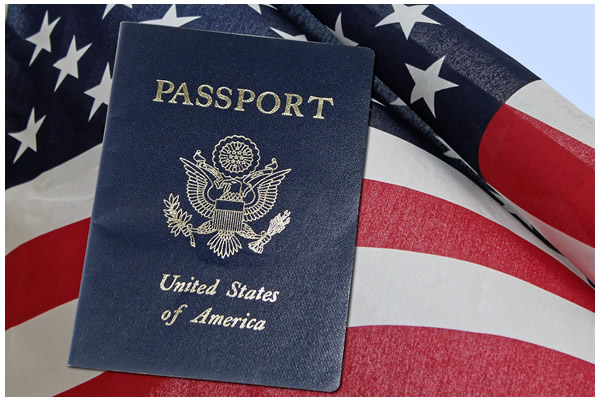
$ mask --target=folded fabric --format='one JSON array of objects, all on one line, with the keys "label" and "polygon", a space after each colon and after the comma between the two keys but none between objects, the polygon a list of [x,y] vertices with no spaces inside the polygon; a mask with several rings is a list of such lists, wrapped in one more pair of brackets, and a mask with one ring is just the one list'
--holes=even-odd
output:
[{"label": "folded fabric", "polygon": [[66,366],[78,295],[113,68],[119,22],[126,20],[209,30],[366,46],[376,50],[376,71],[351,300],[342,383],[335,395],[490,395],[594,395],[594,292],[578,269],[593,281],[593,196],[593,120],[581,114],[532,73],[433,6],[209,5],[9,5],[6,22],[6,395],[66,395],[175,396],[314,395],[310,392],[194,380],[75,369]]}]

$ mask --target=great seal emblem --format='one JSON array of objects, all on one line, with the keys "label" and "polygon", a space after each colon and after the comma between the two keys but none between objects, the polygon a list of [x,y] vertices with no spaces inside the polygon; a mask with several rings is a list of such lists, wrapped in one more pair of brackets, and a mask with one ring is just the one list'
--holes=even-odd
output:
[{"label": "great seal emblem", "polygon": [[179,195],[170,194],[168,199],[163,200],[166,207],[163,211],[172,234],[176,237],[180,234],[189,238],[191,247],[196,247],[195,234],[201,235],[214,234],[207,243],[210,249],[223,259],[235,254],[243,247],[237,235],[253,241],[248,244],[248,248],[256,253],[262,253],[264,247],[275,234],[282,232],[290,221],[290,211],[286,210],[272,218],[268,229],[258,234],[248,224],[262,218],[274,207],[277,199],[279,186],[291,169],[278,170],[278,164],[275,157],[263,169],[257,170],[260,163],[260,151],[254,142],[245,136],[233,135],[219,140],[212,153],[212,165],[207,163],[200,150],[196,151],[193,158],[194,162],[180,158],[188,178],[186,188],[187,199],[196,212],[209,219],[196,228],[190,221],[193,216],[180,208]]}]

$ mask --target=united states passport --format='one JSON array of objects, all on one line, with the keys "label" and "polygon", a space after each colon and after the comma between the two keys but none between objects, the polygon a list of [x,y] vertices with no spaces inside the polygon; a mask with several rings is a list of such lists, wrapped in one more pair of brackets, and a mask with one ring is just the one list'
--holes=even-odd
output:
[{"label": "united states passport", "polygon": [[367,131],[374,54],[370,49],[127,23],[121,25],[101,161],[71,350],[68,365],[76,367],[334,392],[340,382]]}]

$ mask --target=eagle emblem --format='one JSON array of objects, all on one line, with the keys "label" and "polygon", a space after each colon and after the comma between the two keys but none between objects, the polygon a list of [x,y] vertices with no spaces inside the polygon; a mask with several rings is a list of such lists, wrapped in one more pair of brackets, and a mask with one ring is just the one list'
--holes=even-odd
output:
[{"label": "eagle emblem", "polygon": [[202,155],[201,150],[196,150],[192,161],[180,157],[187,175],[186,195],[189,202],[196,212],[207,220],[195,228],[190,221],[193,216],[180,208],[179,195],[170,194],[168,199],[163,200],[166,207],[163,211],[172,234],[176,237],[180,234],[189,238],[191,247],[196,247],[195,235],[212,235],[207,244],[212,251],[223,259],[237,253],[243,247],[237,235],[253,241],[248,244],[249,249],[257,253],[262,253],[265,245],[290,222],[290,212],[286,210],[273,218],[267,230],[257,234],[249,224],[260,219],[270,212],[277,200],[279,186],[291,169],[278,170],[277,158],[272,158],[270,163],[257,171],[260,161],[260,151],[254,142],[245,136],[233,135],[221,139],[212,152],[212,166]]}]

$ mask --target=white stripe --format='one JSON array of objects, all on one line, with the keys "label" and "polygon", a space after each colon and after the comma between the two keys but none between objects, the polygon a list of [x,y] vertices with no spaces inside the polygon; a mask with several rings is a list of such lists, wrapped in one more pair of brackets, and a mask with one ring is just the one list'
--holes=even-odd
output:
[{"label": "white stripe", "polygon": [[[449,201],[472,211],[505,227],[544,251],[564,264],[564,259],[551,250],[469,179],[434,156],[404,140],[371,127],[369,133],[365,171],[365,178],[403,186]],[[46,172],[30,182],[6,190],[6,232],[11,232],[6,237],[6,254],[31,239],[64,226],[91,217],[91,212],[102,145],[98,145],[77,157]]]},{"label": "white stripe", "polygon": [[[348,326],[385,325],[401,325],[443,328],[504,336],[547,347],[594,363],[594,313],[519,279],[479,265],[446,257],[396,250],[369,248],[357,248]],[[55,395],[94,378],[102,372],[66,367],[76,309],[77,299],[6,331],[6,396],[46,396]]]},{"label": "white stripe", "polygon": [[565,265],[565,259],[548,247],[499,204],[467,177],[458,171],[431,154],[408,142],[378,129],[370,127],[369,132],[364,178],[402,186],[434,196],[458,205],[476,213],[504,227],[542,250]]},{"label": "white stripe", "polygon": [[101,371],[79,369],[67,367],[67,363],[77,304],[77,299],[62,305],[8,330],[5,335],[6,355],[5,396],[52,396],[60,393],[95,377],[99,375]]},{"label": "white stripe", "polygon": [[[563,263],[563,259],[544,244],[468,178],[436,157],[404,140],[370,126],[365,169],[365,178],[403,186],[449,201],[472,211],[505,227],[544,251]],[[6,254],[29,240],[58,228],[90,217],[102,145],[98,146],[24,184],[6,190],[6,232],[11,232],[6,237]]]},{"label": "white stripe", "polygon": [[5,194],[6,204],[6,255],[22,244],[38,236],[64,226],[90,217],[91,213],[98,172],[101,150],[101,144],[42,174],[33,180],[6,190]]},{"label": "white stripe", "polygon": [[391,249],[357,248],[348,326],[383,325],[401,325],[443,328],[503,336],[531,343],[559,351],[594,364],[594,313],[535,286],[506,274],[468,262],[440,256]]},{"label": "white stripe", "polygon": [[591,147],[595,147],[594,130],[595,120],[580,110],[542,80],[537,80],[526,85],[513,94],[506,102],[506,104],[524,113],[529,115]]},{"label": "white stripe", "polygon": [[572,237],[540,220],[511,202],[510,203],[519,214],[528,221],[564,255],[568,260],[572,261],[573,265],[578,269],[593,282],[595,282],[595,249],[592,247]]}]

